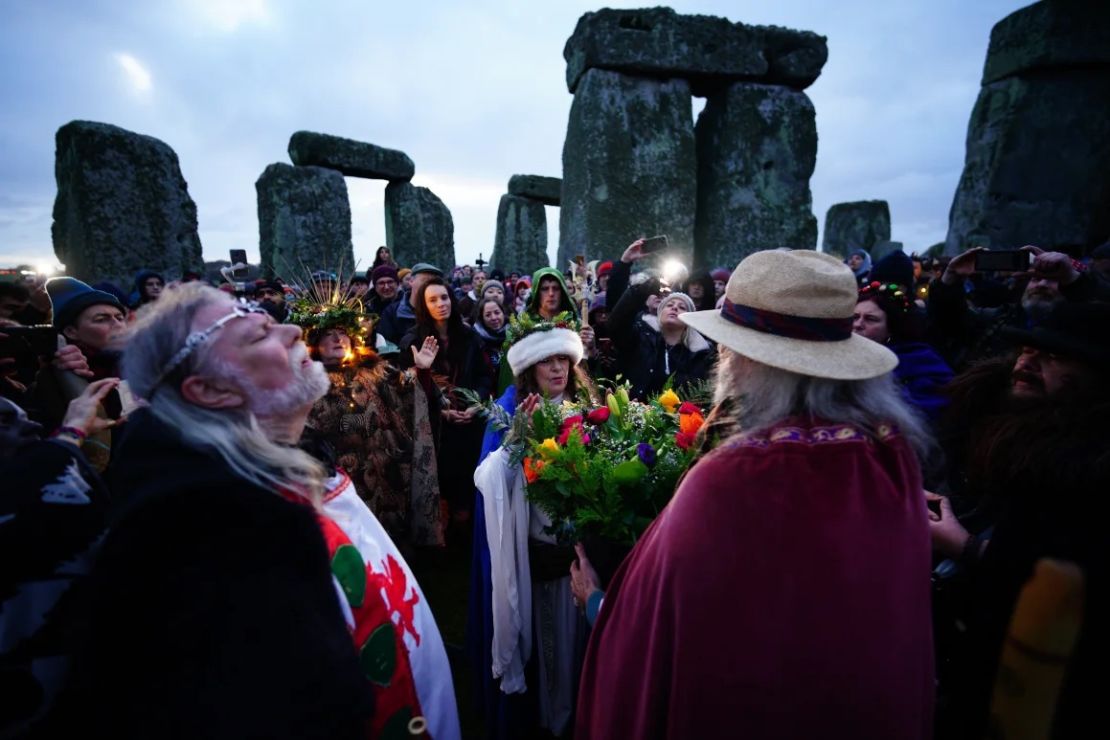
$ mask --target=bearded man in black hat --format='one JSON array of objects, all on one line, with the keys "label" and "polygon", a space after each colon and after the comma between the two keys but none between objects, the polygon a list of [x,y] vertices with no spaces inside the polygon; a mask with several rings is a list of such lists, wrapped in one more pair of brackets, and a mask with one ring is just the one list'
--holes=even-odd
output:
[{"label": "bearded man in black hat", "polygon": [[1074,562],[1084,571],[1087,592],[1081,631],[1056,712],[1053,737],[1080,737],[1101,712],[1102,698],[1095,696],[1110,649],[1105,629],[1106,566],[1110,563],[1105,526],[1110,478],[1110,386],[1110,304],[1061,302],[1036,329],[1006,331],[1021,348],[1017,358],[977,367],[954,380],[952,410],[961,417],[950,422],[969,430],[962,444],[947,448],[963,467],[951,478],[973,509],[962,517],[979,535],[970,532],[955,516],[949,498],[929,495],[940,507],[931,524],[935,549],[962,564],[969,580],[960,620],[966,628],[966,640],[941,653],[941,664],[951,666],[951,682],[941,690],[952,701],[940,715],[940,737],[982,737],[999,656],[1017,597],[1039,558],[1053,558]]}]

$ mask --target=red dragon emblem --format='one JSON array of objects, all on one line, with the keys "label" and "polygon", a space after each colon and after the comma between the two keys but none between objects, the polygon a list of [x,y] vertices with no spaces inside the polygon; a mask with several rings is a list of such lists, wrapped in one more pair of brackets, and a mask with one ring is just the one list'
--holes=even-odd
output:
[{"label": "red dragon emblem", "polygon": [[410,597],[406,598],[406,593],[409,589],[406,575],[404,570],[392,555],[387,555],[387,561],[384,565],[384,572],[368,571],[368,586],[383,589],[390,612],[390,617],[396,616],[394,623],[399,639],[403,639],[404,632],[409,633],[415,641],[416,645],[420,645],[421,638],[414,625],[414,607],[419,601],[419,596],[413,588]]}]

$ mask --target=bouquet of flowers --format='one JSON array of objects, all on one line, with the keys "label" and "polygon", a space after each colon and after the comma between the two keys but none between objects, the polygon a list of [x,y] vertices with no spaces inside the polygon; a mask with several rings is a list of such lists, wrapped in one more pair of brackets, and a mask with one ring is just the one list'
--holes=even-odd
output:
[{"label": "bouquet of flowers", "polygon": [[604,405],[592,408],[588,400],[566,401],[558,405],[544,400],[529,418],[523,413],[510,421],[502,415],[500,424],[511,429],[506,439],[514,460],[523,465],[528,498],[553,519],[550,530],[562,544],[595,537],[630,547],[671,499],[680,478],[693,459],[695,434],[705,421],[700,408],[668,388],[648,404],[630,400],[625,386],[607,393]]}]

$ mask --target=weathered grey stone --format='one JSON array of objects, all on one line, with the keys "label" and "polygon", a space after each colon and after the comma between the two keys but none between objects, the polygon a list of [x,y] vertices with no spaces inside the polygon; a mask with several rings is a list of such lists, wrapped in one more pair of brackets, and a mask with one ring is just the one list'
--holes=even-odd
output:
[{"label": "weathered grey stone", "polygon": [[971,246],[982,245],[997,249],[1010,249],[1032,244],[1047,248],[1091,247],[1105,240],[1110,228],[1110,94],[1110,76],[1104,67],[1035,72],[1008,77],[983,87],[974,108],[968,130],[965,165],[950,213],[946,252],[953,255]]},{"label": "weathered grey stone", "polygon": [[572,104],[563,152],[563,181],[558,264],[561,268],[578,253],[591,260],[617,257],[637,237],[667,233],[674,248],[688,257],[692,251],[695,202],[696,165],[689,85],[683,80],[650,80],[592,68],[583,76]]},{"label": "weathered grey stone", "polygon": [[750,26],[714,16],[681,15],[669,8],[658,7],[643,9],[604,9],[582,15],[564,49],[568,90],[575,92],[585,72],[592,68],[663,78],[682,77],[690,82],[695,93],[701,95],[723,83],[740,80],[769,82],[803,89],[815,81],[827,59],[826,38],[813,33],[775,27]]},{"label": "weathered grey stone", "polygon": [[268,166],[256,182],[260,236],[260,262],[266,274],[277,274],[287,278],[302,275],[305,270],[352,268],[353,264],[351,213],[345,180],[339,171],[318,167],[295,167],[281,162]]},{"label": "weathered grey stone", "polygon": [[498,212],[494,250],[490,258],[490,269],[500,269],[506,273],[513,270],[530,273],[549,264],[547,253],[547,228],[545,208],[541,201],[510,194],[501,196]]},{"label": "weathered grey stone", "polygon": [[779,247],[814,249],[816,242],[816,220],[813,215],[809,180],[815,166],[817,145],[814,108],[806,95],[785,87],[736,82],[726,90],[710,97],[697,122],[697,179],[696,264],[732,267],[752,252]]},{"label": "weathered grey stone", "polygon": [[872,264],[876,264],[882,259],[892,253],[897,251],[899,252],[904,251],[904,246],[902,242],[885,240],[877,243],[869,250],[870,255],[872,259]]},{"label": "weathered grey stone", "polygon": [[185,270],[200,270],[203,265],[195,204],[189,195],[175,152],[162,141],[106,124],[86,121],[72,121],[57,130],[55,172],[58,189],[53,211],[52,238],[56,257],[66,265],[67,274],[89,281],[114,280],[128,286],[136,272],[146,267],[161,270],[169,277],[180,276]]},{"label": "weathered grey stone", "polygon": [[860,248],[870,251],[878,243],[889,240],[891,236],[891,220],[888,202],[882,200],[870,200],[835,204],[830,207],[826,215],[822,243],[822,250],[827,253],[846,258],[851,251]]},{"label": "weathered grey stone", "polygon": [[508,185],[508,194],[533,199],[547,205],[559,206],[561,201],[561,188],[562,182],[560,178],[531,175],[513,175],[510,179]]},{"label": "weathered grey stone", "polygon": [[294,165],[325,167],[336,170],[348,176],[395,181],[408,181],[414,176],[414,162],[403,152],[336,136],[299,130],[291,136],[287,150]]},{"label": "weathered grey stone", "polygon": [[990,43],[982,81],[985,85],[1013,75],[1039,69],[1086,66],[1110,66],[1110,4],[1102,0],[1045,0],[1028,6],[1011,14],[995,25],[991,33]]},{"label": "weathered grey stone", "polygon": [[408,183],[393,182],[386,186],[385,193],[386,242],[398,264],[410,266],[418,262],[429,262],[446,271],[455,265],[455,257],[453,235],[453,221],[449,210],[431,190]]}]

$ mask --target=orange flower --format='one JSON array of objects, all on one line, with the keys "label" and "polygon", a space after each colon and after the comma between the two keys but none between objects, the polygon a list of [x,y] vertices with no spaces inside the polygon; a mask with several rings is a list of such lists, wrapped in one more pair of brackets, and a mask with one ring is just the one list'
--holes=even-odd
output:
[{"label": "orange flower", "polygon": [[525,457],[523,461],[524,474],[527,482],[532,483],[538,479],[540,473],[545,465],[544,461],[529,457]]},{"label": "orange flower", "polygon": [[680,414],[679,419],[679,427],[681,432],[690,435],[695,435],[702,426],[705,420],[700,412],[693,412],[695,413]]}]

